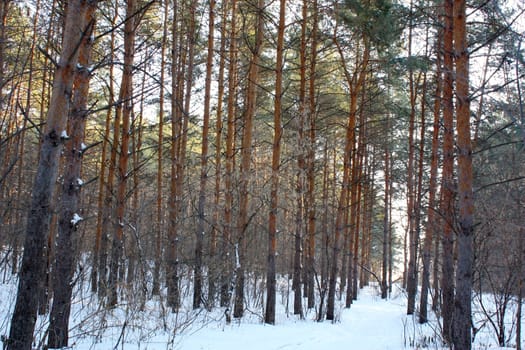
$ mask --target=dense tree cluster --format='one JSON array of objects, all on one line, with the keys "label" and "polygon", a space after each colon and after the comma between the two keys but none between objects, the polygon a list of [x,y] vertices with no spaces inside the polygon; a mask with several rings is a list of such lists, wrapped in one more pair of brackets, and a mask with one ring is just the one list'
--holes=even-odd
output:
[{"label": "dense tree cluster", "polygon": [[[486,313],[501,346],[511,343],[503,321],[509,303],[517,303],[517,320],[521,319],[524,275],[525,230],[523,223],[525,120],[522,91],[525,72],[523,6],[502,1],[420,0],[271,1],[267,0],[194,1],[76,0],[47,2],[3,0],[0,5],[0,266],[18,275],[18,293],[5,346],[9,349],[30,349],[37,315],[49,315],[48,348],[67,347],[72,292],[79,280],[91,281],[91,291],[106,309],[131,301],[140,309],[153,297],[175,313],[180,309],[184,293],[191,289],[193,309],[224,307],[227,320],[243,317],[249,297],[245,286],[264,281],[264,322],[274,324],[278,278],[291,278],[294,298],[293,313],[303,318],[306,310],[315,309],[317,320],[338,321],[338,299],[349,308],[363,286],[376,282],[383,298],[387,298],[398,275],[408,297],[407,314],[417,314],[421,323],[428,322],[430,309],[439,316],[442,340],[455,349],[469,349],[477,330],[471,322],[473,300],[481,305],[490,294],[498,307],[498,315]],[[518,320],[515,344],[520,349],[522,324]]]}]

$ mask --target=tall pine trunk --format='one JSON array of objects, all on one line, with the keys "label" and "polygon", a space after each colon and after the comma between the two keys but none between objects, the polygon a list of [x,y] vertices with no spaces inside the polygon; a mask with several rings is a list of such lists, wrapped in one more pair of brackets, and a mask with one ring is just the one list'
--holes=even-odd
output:
[{"label": "tall pine trunk", "polygon": [[[108,108],[106,115],[104,136],[102,145],[101,166],[99,178],[98,210],[94,252],[94,258],[92,274],[92,291],[97,290],[99,296],[104,297],[107,293],[108,257],[109,237],[108,233],[111,219],[113,215],[112,211],[113,205],[115,169],[116,157],[117,152],[116,145],[120,130],[114,128],[118,133],[113,135],[113,141],[111,144],[111,152],[109,158],[106,156],[109,140],[113,108]],[[114,66],[110,65],[109,70],[108,103],[111,107],[114,102]],[[116,34],[112,30],[110,42],[110,58],[113,59],[115,51],[115,38]],[[115,11],[111,24],[115,27],[118,16],[118,5],[115,5]],[[108,171],[107,178],[105,177],[106,167],[108,167]],[[121,123],[114,119],[114,123]],[[109,166],[105,165],[108,161]]]},{"label": "tall pine trunk", "polygon": [[165,79],[166,52],[168,37],[168,22],[169,0],[164,0],[164,5],[163,32],[161,48],[160,78],[159,109],[159,123],[157,155],[157,181],[156,214],[155,256],[154,265],[153,278],[152,295],[160,295],[160,274],[162,258],[163,254],[162,243],[164,236],[164,231],[163,218],[164,214],[163,199],[163,181],[164,129],[164,113],[165,91],[164,87]]},{"label": "tall pine trunk", "polygon": [[193,309],[200,307],[203,299],[203,275],[202,268],[203,250],[205,230],[205,221],[206,191],[208,180],[208,159],[209,137],[210,110],[211,88],[211,79],[213,64],[215,13],[215,1],[210,1],[209,6],[207,55],[206,68],[204,105],[202,135],[201,160],[201,167],[198,202],[198,225],[196,233],[194,277]]},{"label": "tall pine trunk", "polygon": [[[427,222],[422,254],[422,266],[423,264],[419,319],[419,323],[425,323],[428,319],[428,297],[430,286],[430,268],[432,252],[432,243],[433,245],[437,221],[436,214],[436,209],[437,174],[439,159],[438,151],[439,147],[439,140],[440,118],[442,86],[441,61],[441,53],[437,49],[436,72],[436,83],[434,99],[433,114],[433,125],[430,168],[428,198]],[[438,38],[437,47],[441,47],[442,36],[440,31]],[[434,264],[438,263],[434,260]]]},{"label": "tall pine trunk", "polygon": [[116,110],[116,120],[121,120],[123,125],[116,124],[114,129],[121,128],[121,133],[117,172],[117,185],[114,230],[112,243],[110,268],[108,282],[108,306],[115,306],[118,302],[118,281],[124,270],[122,265],[123,253],[125,218],[125,212],[127,197],[127,192],[126,190],[129,176],[128,171],[130,134],[130,127],[133,104],[132,98],[133,92],[132,78],[133,74],[134,49],[136,22],[135,4],[134,0],[127,0],[126,5],[126,19],[124,27],[124,61],[118,103]]},{"label": "tall pine trunk", "polygon": [[[417,249],[418,237],[416,235],[417,230],[416,225],[416,211],[420,210],[416,206],[416,194],[414,170],[415,164],[415,119],[416,113],[417,83],[414,76],[413,66],[409,66],[410,111],[409,117],[408,136],[408,145],[407,184],[407,219],[408,241],[404,243],[408,253],[408,260],[405,264],[406,270],[404,273],[407,292],[407,315],[413,314],[415,309],[415,301],[417,290]],[[408,39],[408,52],[409,58],[412,54],[413,30],[412,21],[410,19]],[[411,0],[410,5],[410,11],[413,12],[413,4]]]},{"label": "tall pine trunk", "polygon": [[167,305],[174,311],[178,310],[180,306],[180,294],[178,264],[178,231],[177,188],[177,167],[179,154],[178,145],[182,127],[180,117],[178,100],[180,93],[178,92],[180,81],[180,69],[182,58],[181,50],[179,46],[180,34],[178,24],[179,20],[179,4],[178,0],[173,0],[173,17],[171,30],[172,38],[172,45],[171,49],[172,53],[171,72],[172,79],[171,84],[171,111],[172,115],[171,122],[170,170],[170,183],[168,208],[169,214],[167,235],[168,241],[166,265]]},{"label": "tall pine trunk", "polygon": [[90,2],[83,19],[83,24],[87,26],[79,51],[77,70],[75,74],[73,103],[69,119],[69,135],[71,140],[66,143],[64,155],[65,159],[65,168],[63,176],[62,193],[58,214],[58,231],[55,255],[55,265],[53,275],[53,301],[49,317],[48,340],[48,349],[68,347],[68,333],[72,291],[74,286],[73,281],[73,276],[75,268],[75,258],[78,247],[77,229],[82,217],[78,213],[81,189],[83,185],[81,177],[82,158],[85,150],[84,139],[86,120],[88,113],[87,106],[90,78],[91,73],[89,67],[91,62],[92,34],[95,23],[94,12],[96,8],[96,2]]},{"label": "tall pine trunk", "polygon": [[231,0],[230,36],[228,74],[228,90],[227,113],[226,149],[225,170],[225,193],[224,218],[222,244],[222,262],[223,266],[221,278],[221,292],[220,305],[226,307],[230,307],[230,282],[232,275],[232,257],[230,254],[232,251],[232,233],[233,229],[232,222],[233,198],[233,185],[235,154],[235,143],[236,133],[235,129],[236,107],[237,71],[237,37],[236,19],[237,5],[237,0]]},{"label": "tall pine trunk", "polygon": [[318,22],[318,11],[317,0],[313,0],[312,5],[312,20],[309,77],[309,108],[308,112],[309,120],[309,142],[307,160],[307,173],[308,191],[307,204],[308,220],[307,233],[308,237],[307,272],[308,299],[307,306],[310,309],[315,306],[315,280],[317,272],[315,270],[316,240],[316,217],[315,194],[315,171],[316,139],[316,78]]},{"label": "tall pine trunk", "polygon": [[453,13],[455,69],[456,85],[456,114],[458,165],[458,197],[459,215],[458,220],[460,229],[457,236],[458,252],[456,278],[456,294],[455,298],[453,342],[455,350],[471,350],[472,309],[471,304],[472,292],[474,249],[473,243],[474,225],[473,174],[472,165],[472,149],[470,127],[469,67],[469,58],[466,27],[466,0],[454,0],[454,9]]},{"label": "tall pine trunk", "polygon": [[228,7],[223,2],[222,7],[222,21],[220,33],[219,65],[218,80],[217,105],[215,144],[215,170],[214,193],[214,204],[212,225],[212,229],[210,237],[210,246],[209,253],[211,263],[209,267],[208,302],[209,309],[214,305],[217,292],[217,286],[220,285],[219,276],[219,270],[222,270],[219,264],[220,260],[217,255],[218,239],[220,220],[220,201],[221,197],[222,161],[223,147],[222,149],[223,121],[223,101],[225,88],[224,83],[224,77],[226,53],[225,54],[226,42],[226,26],[228,11]]},{"label": "tall pine trunk", "polygon": [[12,350],[30,350],[31,348],[38,307],[38,291],[42,287],[45,263],[43,254],[49,232],[51,214],[53,210],[52,199],[56,184],[60,154],[65,140],[66,125],[69,108],[69,94],[72,90],[75,68],[78,58],[78,47],[86,28],[82,26],[84,14],[87,9],[87,1],[73,0],[68,3],[65,21],[62,52],[55,73],[51,98],[49,106],[36,175],[33,183],[32,198],[28,217],[21,270],[19,274],[19,281],[16,301],[12,317],[7,349]]},{"label": "tall pine trunk", "polygon": [[257,87],[259,76],[259,65],[262,48],[264,33],[264,19],[263,12],[265,5],[265,0],[257,0],[257,5],[256,7],[258,11],[255,44],[252,51],[252,56],[249,64],[247,89],[246,94],[246,109],[243,116],[243,132],[241,144],[241,156],[239,190],[239,214],[237,224],[237,239],[236,239],[238,258],[236,277],[234,311],[234,317],[239,318],[243,316],[244,310],[244,290],[246,254],[246,237],[249,220],[248,214],[249,204],[249,187],[251,168],[253,121],[256,111]]},{"label": "tall pine trunk", "polygon": [[276,55],[275,82],[274,119],[274,128],[272,158],[271,191],[269,219],[267,271],[267,295],[265,319],[265,323],[274,324],[275,320],[276,292],[276,265],[275,263],[276,249],[277,217],[278,207],[278,195],[280,171],[280,160],[282,129],[281,123],[282,103],[283,54],[284,39],[286,0],[280,0],[279,20]]},{"label": "tall pine trunk", "polygon": [[454,157],[453,103],[453,83],[454,78],[453,71],[453,27],[452,18],[453,0],[444,0],[444,14],[443,61],[444,65],[443,100],[443,128],[444,132],[443,141],[442,190],[441,188],[442,198],[441,208],[442,214],[442,284],[442,301],[443,335],[444,340],[450,344],[452,340],[452,327],[454,296],[454,270],[453,251],[454,239],[453,235],[454,213],[454,181],[453,177]]},{"label": "tall pine trunk", "polygon": [[301,280],[303,274],[302,261],[303,257],[302,250],[302,244],[304,235],[306,206],[305,199],[306,172],[305,141],[306,103],[306,17],[307,7],[306,2],[303,1],[301,12],[302,12],[299,63],[300,79],[299,90],[298,113],[296,117],[297,125],[297,165],[296,194],[295,203],[296,201],[295,217],[294,240],[293,277],[293,281],[292,288],[294,292],[294,315],[302,315],[302,303]]}]

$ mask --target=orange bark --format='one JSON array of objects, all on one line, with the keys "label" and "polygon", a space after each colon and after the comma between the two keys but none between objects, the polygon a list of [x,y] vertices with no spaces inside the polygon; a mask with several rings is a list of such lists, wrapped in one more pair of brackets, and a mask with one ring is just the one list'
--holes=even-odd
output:
[{"label": "orange bark", "polygon": [[473,177],[472,154],[472,144],[470,130],[469,66],[469,58],[466,27],[466,0],[454,0],[454,18],[453,22],[454,32],[455,73],[456,81],[456,114],[458,166],[458,197],[459,213],[458,220],[460,228],[457,239],[458,252],[456,278],[456,293],[455,300],[453,341],[455,349],[462,349],[467,350],[471,349],[472,335],[472,308],[471,303],[472,295],[474,248],[473,243],[474,221]]},{"label": "orange bark", "polygon": [[117,129],[121,128],[120,145],[117,169],[117,180],[118,178],[116,197],[115,220],[115,229],[113,237],[113,241],[111,257],[110,274],[108,283],[109,291],[109,297],[108,301],[109,305],[116,305],[118,301],[117,286],[117,280],[119,275],[123,275],[122,268],[120,264],[123,252],[123,243],[125,222],[126,194],[126,187],[129,176],[128,170],[131,116],[133,111],[133,100],[132,102],[133,88],[132,80],[133,74],[134,48],[135,36],[135,4],[134,0],[127,0],[126,7],[126,14],[127,20],[124,26],[124,59],[123,70],[120,88],[118,104],[115,113],[116,115],[115,120],[121,120],[123,125],[115,124],[115,134],[117,134]]}]

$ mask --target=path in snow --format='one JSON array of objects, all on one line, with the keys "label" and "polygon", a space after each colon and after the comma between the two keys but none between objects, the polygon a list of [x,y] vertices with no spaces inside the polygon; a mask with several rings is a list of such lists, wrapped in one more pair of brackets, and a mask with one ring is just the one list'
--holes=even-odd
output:
[{"label": "path in snow", "polygon": [[377,295],[377,291],[370,289],[364,289],[350,309],[343,309],[340,322],[333,324],[327,321],[320,323],[309,320],[300,321],[292,317],[278,320],[278,324],[274,326],[259,324],[233,324],[219,329],[211,327],[204,328],[190,335],[184,336],[180,339],[177,348],[183,349],[200,350],[246,349],[251,350],[293,350],[345,349],[366,350],[396,350],[403,349],[403,331],[405,306],[401,297],[386,301],[380,299]]}]

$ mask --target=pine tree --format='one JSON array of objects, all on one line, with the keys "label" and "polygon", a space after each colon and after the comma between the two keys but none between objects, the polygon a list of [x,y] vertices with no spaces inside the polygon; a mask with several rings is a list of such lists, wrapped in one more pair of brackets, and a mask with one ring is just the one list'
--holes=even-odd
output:
[{"label": "pine tree", "polygon": [[453,13],[456,92],[457,149],[458,179],[458,207],[459,212],[458,221],[460,229],[457,236],[458,256],[457,261],[455,307],[454,311],[453,340],[454,349],[471,350],[472,337],[471,333],[472,325],[472,309],[471,302],[472,296],[474,247],[473,243],[474,225],[473,171],[472,166],[472,147],[470,129],[469,66],[469,58],[466,25],[466,0],[455,0]]},{"label": "pine tree", "polygon": [[17,296],[11,324],[7,348],[11,350],[27,350],[31,349],[38,305],[38,294],[34,291],[42,289],[45,264],[43,250],[47,240],[52,210],[52,197],[55,189],[59,163],[59,159],[63,144],[67,140],[66,127],[69,103],[68,92],[72,90],[75,69],[78,59],[78,46],[86,29],[83,23],[84,14],[87,10],[88,1],[75,0],[69,2],[65,18],[62,50],[53,82],[53,91],[50,100],[37,170],[33,184],[31,207],[29,211],[21,270],[19,274],[19,282]]},{"label": "pine tree", "polygon": [[283,55],[286,1],[281,0],[280,4],[276,54],[275,83],[274,120],[274,134],[273,138],[271,188],[271,203],[269,213],[268,246],[267,275],[267,295],[265,319],[265,323],[271,324],[275,324],[276,288],[276,268],[275,264],[277,224],[279,179],[280,175],[280,161],[282,130],[281,122],[282,106],[282,90],[283,68]]}]

